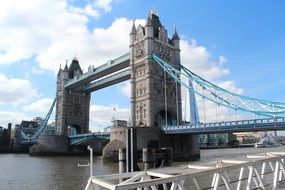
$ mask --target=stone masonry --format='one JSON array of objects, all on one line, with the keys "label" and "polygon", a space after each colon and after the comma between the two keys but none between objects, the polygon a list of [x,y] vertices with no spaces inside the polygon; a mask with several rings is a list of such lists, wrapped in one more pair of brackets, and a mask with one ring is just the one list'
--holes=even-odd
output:
[{"label": "stone masonry", "polygon": [[64,88],[64,86],[68,80],[72,79],[82,74],[81,68],[77,59],[73,59],[71,64],[68,69],[67,64],[66,64],[64,69],[59,69],[57,77],[57,89],[56,118],[57,135],[62,135],[67,136],[68,128],[74,128],[78,134],[83,133],[89,133],[89,121],[90,93],[83,92],[83,91],[80,87],[71,89]]},{"label": "stone masonry", "polygon": [[131,78],[131,120],[132,126],[139,127],[157,127],[162,125],[166,125],[166,119],[168,125],[175,125],[180,123],[182,118],[181,103],[181,94],[180,85],[175,82],[171,77],[166,74],[163,70],[152,58],[152,53],[154,53],[164,60],[173,64],[173,66],[180,70],[180,40],[176,31],[176,29],[171,39],[168,38],[167,30],[165,28],[161,23],[158,16],[152,11],[148,16],[146,24],[144,27],[140,25],[136,28],[134,24],[131,30],[130,37],[130,56]]}]

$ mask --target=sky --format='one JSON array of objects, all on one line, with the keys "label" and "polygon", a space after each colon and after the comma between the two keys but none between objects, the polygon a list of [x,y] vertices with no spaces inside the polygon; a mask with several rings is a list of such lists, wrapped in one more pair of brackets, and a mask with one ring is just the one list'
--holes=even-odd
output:
[{"label": "sky", "polygon": [[[89,65],[98,66],[129,51],[129,35],[133,19],[137,25],[144,25],[149,11],[155,9],[162,23],[166,28],[170,38],[173,33],[174,24],[181,39],[181,61],[191,70],[212,82],[231,91],[253,97],[275,101],[285,102],[285,79],[284,75],[285,67],[285,24],[284,1],[253,0],[249,1],[207,0],[198,1],[190,0],[157,0],[153,1],[147,0],[31,0],[22,1],[10,0],[1,2],[0,11],[0,126],[7,127],[7,123],[15,124],[38,116],[42,117],[46,115],[55,96],[56,86],[56,74],[61,65],[69,64],[73,58],[77,57],[82,68],[86,71]],[[90,112],[90,129],[95,130],[110,125],[111,118],[128,120],[130,116],[130,91],[129,80],[117,85],[92,93]]]}]

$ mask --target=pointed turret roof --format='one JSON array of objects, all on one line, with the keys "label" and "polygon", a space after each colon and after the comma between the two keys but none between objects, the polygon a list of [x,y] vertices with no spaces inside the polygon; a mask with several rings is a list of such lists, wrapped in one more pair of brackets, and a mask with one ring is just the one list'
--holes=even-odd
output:
[{"label": "pointed turret roof", "polygon": [[68,72],[68,70],[67,61],[64,68],[64,72]]},{"label": "pointed turret roof", "polygon": [[60,63],[60,67],[58,71],[57,75],[58,77],[61,73],[62,69],[61,70],[61,65]]},{"label": "pointed turret roof", "polygon": [[152,26],[151,17],[151,12],[149,12],[146,24],[145,26],[147,27],[148,26]]},{"label": "pointed turret roof", "polygon": [[72,62],[68,70],[69,70],[69,78],[74,78],[75,71],[78,70],[80,70],[78,71],[82,74],[83,73],[81,68],[79,64],[79,62],[77,58],[74,58],[72,61]]},{"label": "pointed turret roof", "polygon": [[131,35],[136,33],[135,20],[133,20],[133,23],[132,28],[130,34]]},{"label": "pointed turret roof", "polygon": [[177,32],[176,27],[175,27],[174,31],[175,29],[173,36],[172,35],[172,40],[180,40],[180,39]]}]

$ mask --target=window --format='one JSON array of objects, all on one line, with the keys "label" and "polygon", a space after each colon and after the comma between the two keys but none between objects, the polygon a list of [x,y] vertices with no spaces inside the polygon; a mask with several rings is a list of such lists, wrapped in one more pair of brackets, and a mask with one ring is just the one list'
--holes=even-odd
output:
[{"label": "window", "polygon": [[144,118],[143,117],[143,108],[144,107],[140,106],[140,119]]}]

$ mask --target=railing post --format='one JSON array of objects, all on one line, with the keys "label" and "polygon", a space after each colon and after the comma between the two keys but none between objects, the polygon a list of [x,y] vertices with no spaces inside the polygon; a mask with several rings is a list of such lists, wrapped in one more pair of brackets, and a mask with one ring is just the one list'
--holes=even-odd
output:
[{"label": "railing post", "polygon": [[144,170],[147,170],[153,167],[155,160],[155,149],[145,148],[143,148],[143,156],[142,154],[144,166]]},{"label": "railing post", "polygon": [[126,149],[121,149],[120,147],[119,152],[119,160],[118,158],[119,162],[119,173],[125,173],[126,171]]},{"label": "railing post", "polygon": [[93,175],[93,148],[89,147],[91,146],[89,144],[87,148],[90,152],[90,177],[94,176]]}]

